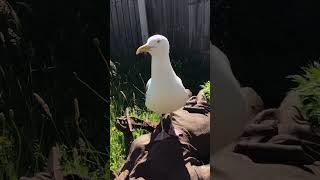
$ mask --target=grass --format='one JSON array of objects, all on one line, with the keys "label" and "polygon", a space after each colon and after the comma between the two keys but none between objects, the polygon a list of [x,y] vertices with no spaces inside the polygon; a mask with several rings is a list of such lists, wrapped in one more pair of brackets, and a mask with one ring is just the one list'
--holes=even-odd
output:
[{"label": "grass", "polygon": [[[114,172],[118,172],[125,161],[127,156],[125,146],[124,137],[123,133],[118,130],[115,126],[116,118],[123,116],[127,107],[129,111],[129,116],[135,117],[140,119],[144,119],[146,118],[152,122],[156,122],[160,116],[156,113],[151,112],[147,110],[144,104],[145,91],[143,87],[145,84],[143,78],[140,76],[135,76],[140,80],[136,83],[141,85],[135,85],[135,82],[132,82],[126,74],[117,72],[118,73],[112,73],[112,78],[110,82],[110,170]],[[133,133],[134,139],[148,132],[141,129],[135,129]],[[130,72],[131,78],[137,72]],[[116,71],[115,67],[113,70]]]},{"label": "grass", "polygon": [[[137,118],[142,119],[148,118],[149,120],[154,122],[158,120],[160,116],[156,113],[150,112],[145,109],[139,107],[135,103],[134,98],[131,103],[128,103],[126,97],[120,89],[119,93],[111,97],[110,110],[110,169],[114,172],[118,172],[121,167],[124,163],[127,156],[125,150],[124,138],[123,133],[118,130],[115,126],[115,122],[117,117],[123,116],[126,108],[129,107],[129,115]],[[134,139],[148,132],[141,129],[135,129],[133,133]],[[120,87],[116,88],[119,89]],[[135,97],[135,95],[132,96]]]},{"label": "grass", "polygon": [[304,74],[300,75],[293,75],[288,77],[292,79],[292,81],[296,83],[298,85],[293,90],[297,92],[301,98],[303,106],[303,110],[304,112],[307,116],[312,125],[316,127],[320,127],[320,65],[317,61],[307,66],[302,68]]},{"label": "grass", "polygon": [[123,104],[118,103],[114,100],[111,99],[110,110],[110,169],[115,172],[120,168],[121,164],[123,164],[125,160],[125,156],[124,151],[125,153],[123,135],[120,131],[118,131],[115,126],[116,117],[121,114],[120,113],[123,106],[121,105]]}]

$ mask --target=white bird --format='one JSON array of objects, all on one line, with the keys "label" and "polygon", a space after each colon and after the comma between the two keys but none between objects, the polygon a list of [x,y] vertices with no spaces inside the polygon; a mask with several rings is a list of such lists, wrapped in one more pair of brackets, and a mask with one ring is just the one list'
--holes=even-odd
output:
[{"label": "white bird", "polygon": [[148,109],[163,115],[160,121],[162,130],[157,136],[154,140],[162,140],[170,136],[164,131],[162,122],[164,114],[173,112],[179,109],[185,105],[188,98],[188,94],[180,78],[176,74],[173,69],[171,65],[169,54],[170,49],[169,42],[167,38],[161,35],[155,35],[150,37],[147,41],[147,43],[141,46],[137,49],[136,54],[147,52],[152,56],[151,69],[151,77],[148,81],[146,87],[146,97],[145,104]]},{"label": "white bird", "polygon": [[243,96],[241,92],[241,87],[239,83],[235,77],[230,66],[229,60],[225,54],[219,49],[215,46],[211,44],[210,47],[210,64],[211,76],[214,84],[213,89],[213,98],[214,102],[213,113],[214,120],[211,122],[211,126],[210,130],[212,133],[210,145],[211,157],[220,150],[227,145],[236,140],[240,137],[243,131],[249,116],[248,115],[247,103]]}]

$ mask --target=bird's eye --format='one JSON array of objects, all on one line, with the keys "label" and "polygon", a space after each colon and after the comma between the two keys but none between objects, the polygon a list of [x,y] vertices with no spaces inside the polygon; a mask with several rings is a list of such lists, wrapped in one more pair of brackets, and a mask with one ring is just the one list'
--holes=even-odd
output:
[{"label": "bird's eye", "polygon": [[160,43],[161,40],[157,40],[157,43]]}]

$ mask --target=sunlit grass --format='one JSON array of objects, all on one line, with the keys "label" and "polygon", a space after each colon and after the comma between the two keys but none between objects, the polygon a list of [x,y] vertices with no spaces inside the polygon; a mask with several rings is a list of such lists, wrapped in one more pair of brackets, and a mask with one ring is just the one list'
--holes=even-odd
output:
[{"label": "sunlit grass", "polygon": [[[118,130],[115,126],[116,118],[126,115],[124,114],[127,108],[129,116],[135,117],[141,119],[147,119],[152,122],[159,120],[159,115],[155,113],[148,111],[144,105],[145,91],[143,87],[138,87],[132,83],[129,82],[125,74],[120,75],[118,74],[112,77],[112,79],[110,82],[110,155],[110,170],[114,172],[118,172],[121,167],[124,163],[127,157],[126,150],[126,146],[124,141],[124,137],[123,133]],[[134,139],[148,132],[141,129],[134,129],[133,135]],[[145,84],[140,76],[142,86]]]},{"label": "sunlit grass", "polygon": [[[136,105],[131,105],[131,107],[125,107],[124,104],[124,100],[118,99],[116,101],[115,97],[111,97],[110,112],[110,169],[115,172],[117,172],[124,163],[127,155],[125,153],[125,145],[123,133],[117,130],[115,126],[115,122],[117,117],[119,117],[123,116],[126,108],[128,108],[129,112],[129,116],[135,117],[141,119],[147,119],[151,121],[152,122],[156,122],[159,118],[160,116],[156,113],[150,112],[142,108],[140,108]],[[144,130],[140,129],[135,129],[133,133],[134,139],[142,135],[142,134],[149,133]]]}]

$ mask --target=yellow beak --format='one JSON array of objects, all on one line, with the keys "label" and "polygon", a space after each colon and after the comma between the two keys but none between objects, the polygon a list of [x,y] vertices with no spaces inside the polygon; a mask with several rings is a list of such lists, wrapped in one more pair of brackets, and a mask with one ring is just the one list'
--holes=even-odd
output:
[{"label": "yellow beak", "polygon": [[149,45],[145,44],[141,46],[136,50],[136,55],[137,55],[141,53],[148,52],[151,48]]}]

